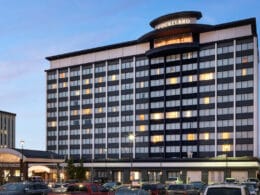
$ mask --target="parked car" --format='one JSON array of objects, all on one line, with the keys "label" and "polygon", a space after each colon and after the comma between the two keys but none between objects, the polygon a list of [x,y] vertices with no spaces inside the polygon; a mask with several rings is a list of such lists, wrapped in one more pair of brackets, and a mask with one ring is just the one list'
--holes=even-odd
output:
[{"label": "parked car", "polygon": [[150,194],[149,192],[142,189],[135,189],[127,188],[129,189],[123,188],[125,189],[121,189],[115,192],[115,195],[150,195]]},{"label": "parked car", "polygon": [[259,191],[259,189],[256,182],[244,182],[240,184],[245,185],[248,189],[250,193],[250,195],[257,195]]},{"label": "parked car", "polygon": [[53,184],[51,188],[53,192],[66,192],[69,184],[67,183],[56,183],[54,184]]},{"label": "parked car", "polygon": [[103,187],[104,187],[109,190],[112,191],[116,190],[121,184],[120,182],[108,182],[104,184],[103,183]]},{"label": "parked car", "polygon": [[1,186],[0,189],[0,195],[38,195],[47,195],[50,191],[50,190],[47,185],[43,183],[31,182],[19,182],[15,183],[9,183]]},{"label": "parked car", "polygon": [[169,185],[167,189],[168,195],[200,195],[200,194],[199,190],[195,189],[193,185],[189,184],[171,184],[173,185]]},{"label": "parked car", "polygon": [[189,183],[191,184],[191,185],[200,192],[204,192],[205,189],[207,185],[203,182],[201,181],[194,181]]},{"label": "parked car", "polygon": [[149,184],[143,184],[141,185],[141,189],[142,189],[146,191],[150,192],[150,195],[167,195],[167,191],[165,187],[165,185],[161,184],[151,184],[147,183]]},{"label": "parked car", "polygon": [[183,181],[178,177],[170,177],[172,178],[168,178],[165,182],[166,185],[175,184],[183,184]]},{"label": "parked car", "polygon": [[211,185],[207,186],[204,192],[204,195],[249,195],[250,193],[248,189],[245,185],[229,184],[218,184],[214,185]]},{"label": "parked car", "polygon": [[238,181],[234,178],[226,178],[225,181],[226,183],[230,183],[233,184],[231,183],[235,184],[240,182]]},{"label": "parked car", "polygon": [[[109,190],[105,188],[101,185],[96,183],[77,183],[73,184],[69,184],[67,187],[67,192],[62,193],[62,195],[71,195],[71,194],[76,195],[114,195],[114,192],[109,192]],[[51,192],[53,193],[49,193],[48,195],[61,195],[59,192]]]}]

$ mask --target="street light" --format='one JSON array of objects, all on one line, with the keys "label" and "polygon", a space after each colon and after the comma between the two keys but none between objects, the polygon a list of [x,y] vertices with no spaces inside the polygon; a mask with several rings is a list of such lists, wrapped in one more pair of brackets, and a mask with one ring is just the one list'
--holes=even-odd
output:
[{"label": "street light", "polygon": [[20,163],[21,168],[20,173],[20,178],[22,182],[24,179],[24,169],[23,154],[23,147],[25,142],[23,141],[25,140],[21,140],[20,142],[21,150],[22,157],[21,158],[21,165]]}]

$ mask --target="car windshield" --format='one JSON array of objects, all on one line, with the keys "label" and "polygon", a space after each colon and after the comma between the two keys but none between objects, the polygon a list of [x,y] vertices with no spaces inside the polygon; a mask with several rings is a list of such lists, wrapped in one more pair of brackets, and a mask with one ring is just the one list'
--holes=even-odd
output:
[{"label": "car windshield", "polygon": [[207,192],[207,195],[241,195],[241,189],[239,188],[209,188]]}]

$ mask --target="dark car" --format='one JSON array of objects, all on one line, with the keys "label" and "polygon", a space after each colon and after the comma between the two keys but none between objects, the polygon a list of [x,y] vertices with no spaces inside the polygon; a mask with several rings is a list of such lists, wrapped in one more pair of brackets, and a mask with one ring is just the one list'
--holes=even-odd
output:
[{"label": "dark car", "polygon": [[42,183],[38,183],[32,182],[34,183],[22,182],[18,182],[16,183],[9,183],[4,185],[0,187],[0,195],[38,195],[47,195],[50,191],[50,190],[46,184]]},{"label": "dark car", "polygon": [[142,189],[121,189],[117,191],[116,190],[115,195],[149,195],[149,192],[146,191]]},{"label": "dark car", "polygon": [[165,185],[161,184],[144,184],[141,186],[141,190],[142,189],[146,191],[150,192],[150,195],[167,195],[167,192],[165,188]]},{"label": "dark car", "polygon": [[104,187],[109,190],[115,190],[122,184],[119,182],[108,182],[104,184],[103,183],[103,187]]},{"label": "dark car", "polygon": [[190,182],[190,183],[193,187],[201,192],[205,192],[204,191],[207,185],[203,182],[201,181],[192,181],[194,182]]},{"label": "dark car", "polygon": [[193,185],[187,184],[171,184],[173,185],[169,185],[167,189],[168,193],[168,195],[198,195],[201,193],[196,189],[195,189]]}]

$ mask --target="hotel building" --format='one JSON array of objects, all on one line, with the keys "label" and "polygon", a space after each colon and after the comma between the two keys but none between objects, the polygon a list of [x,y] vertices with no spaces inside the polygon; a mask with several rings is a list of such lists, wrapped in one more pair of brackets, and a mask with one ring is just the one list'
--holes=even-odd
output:
[{"label": "hotel building", "polygon": [[0,148],[14,148],[15,146],[15,129],[16,121],[15,123],[16,114],[0,110]]},{"label": "hotel building", "polygon": [[47,57],[50,63],[50,68],[46,71],[47,97],[46,120],[47,128],[47,150],[76,160],[83,159],[88,170],[87,176],[112,179],[126,182],[130,180],[155,181],[163,181],[179,176],[187,182],[194,180],[202,180],[209,183],[221,181],[226,177],[234,177],[241,180],[247,177],[255,177],[259,166],[258,95],[258,47],[256,27],[256,19],[252,18],[215,25],[207,24],[201,24],[197,22],[202,16],[201,12],[193,11],[185,11],[162,16],[153,20],[150,24],[153,29],[136,40]]}]

